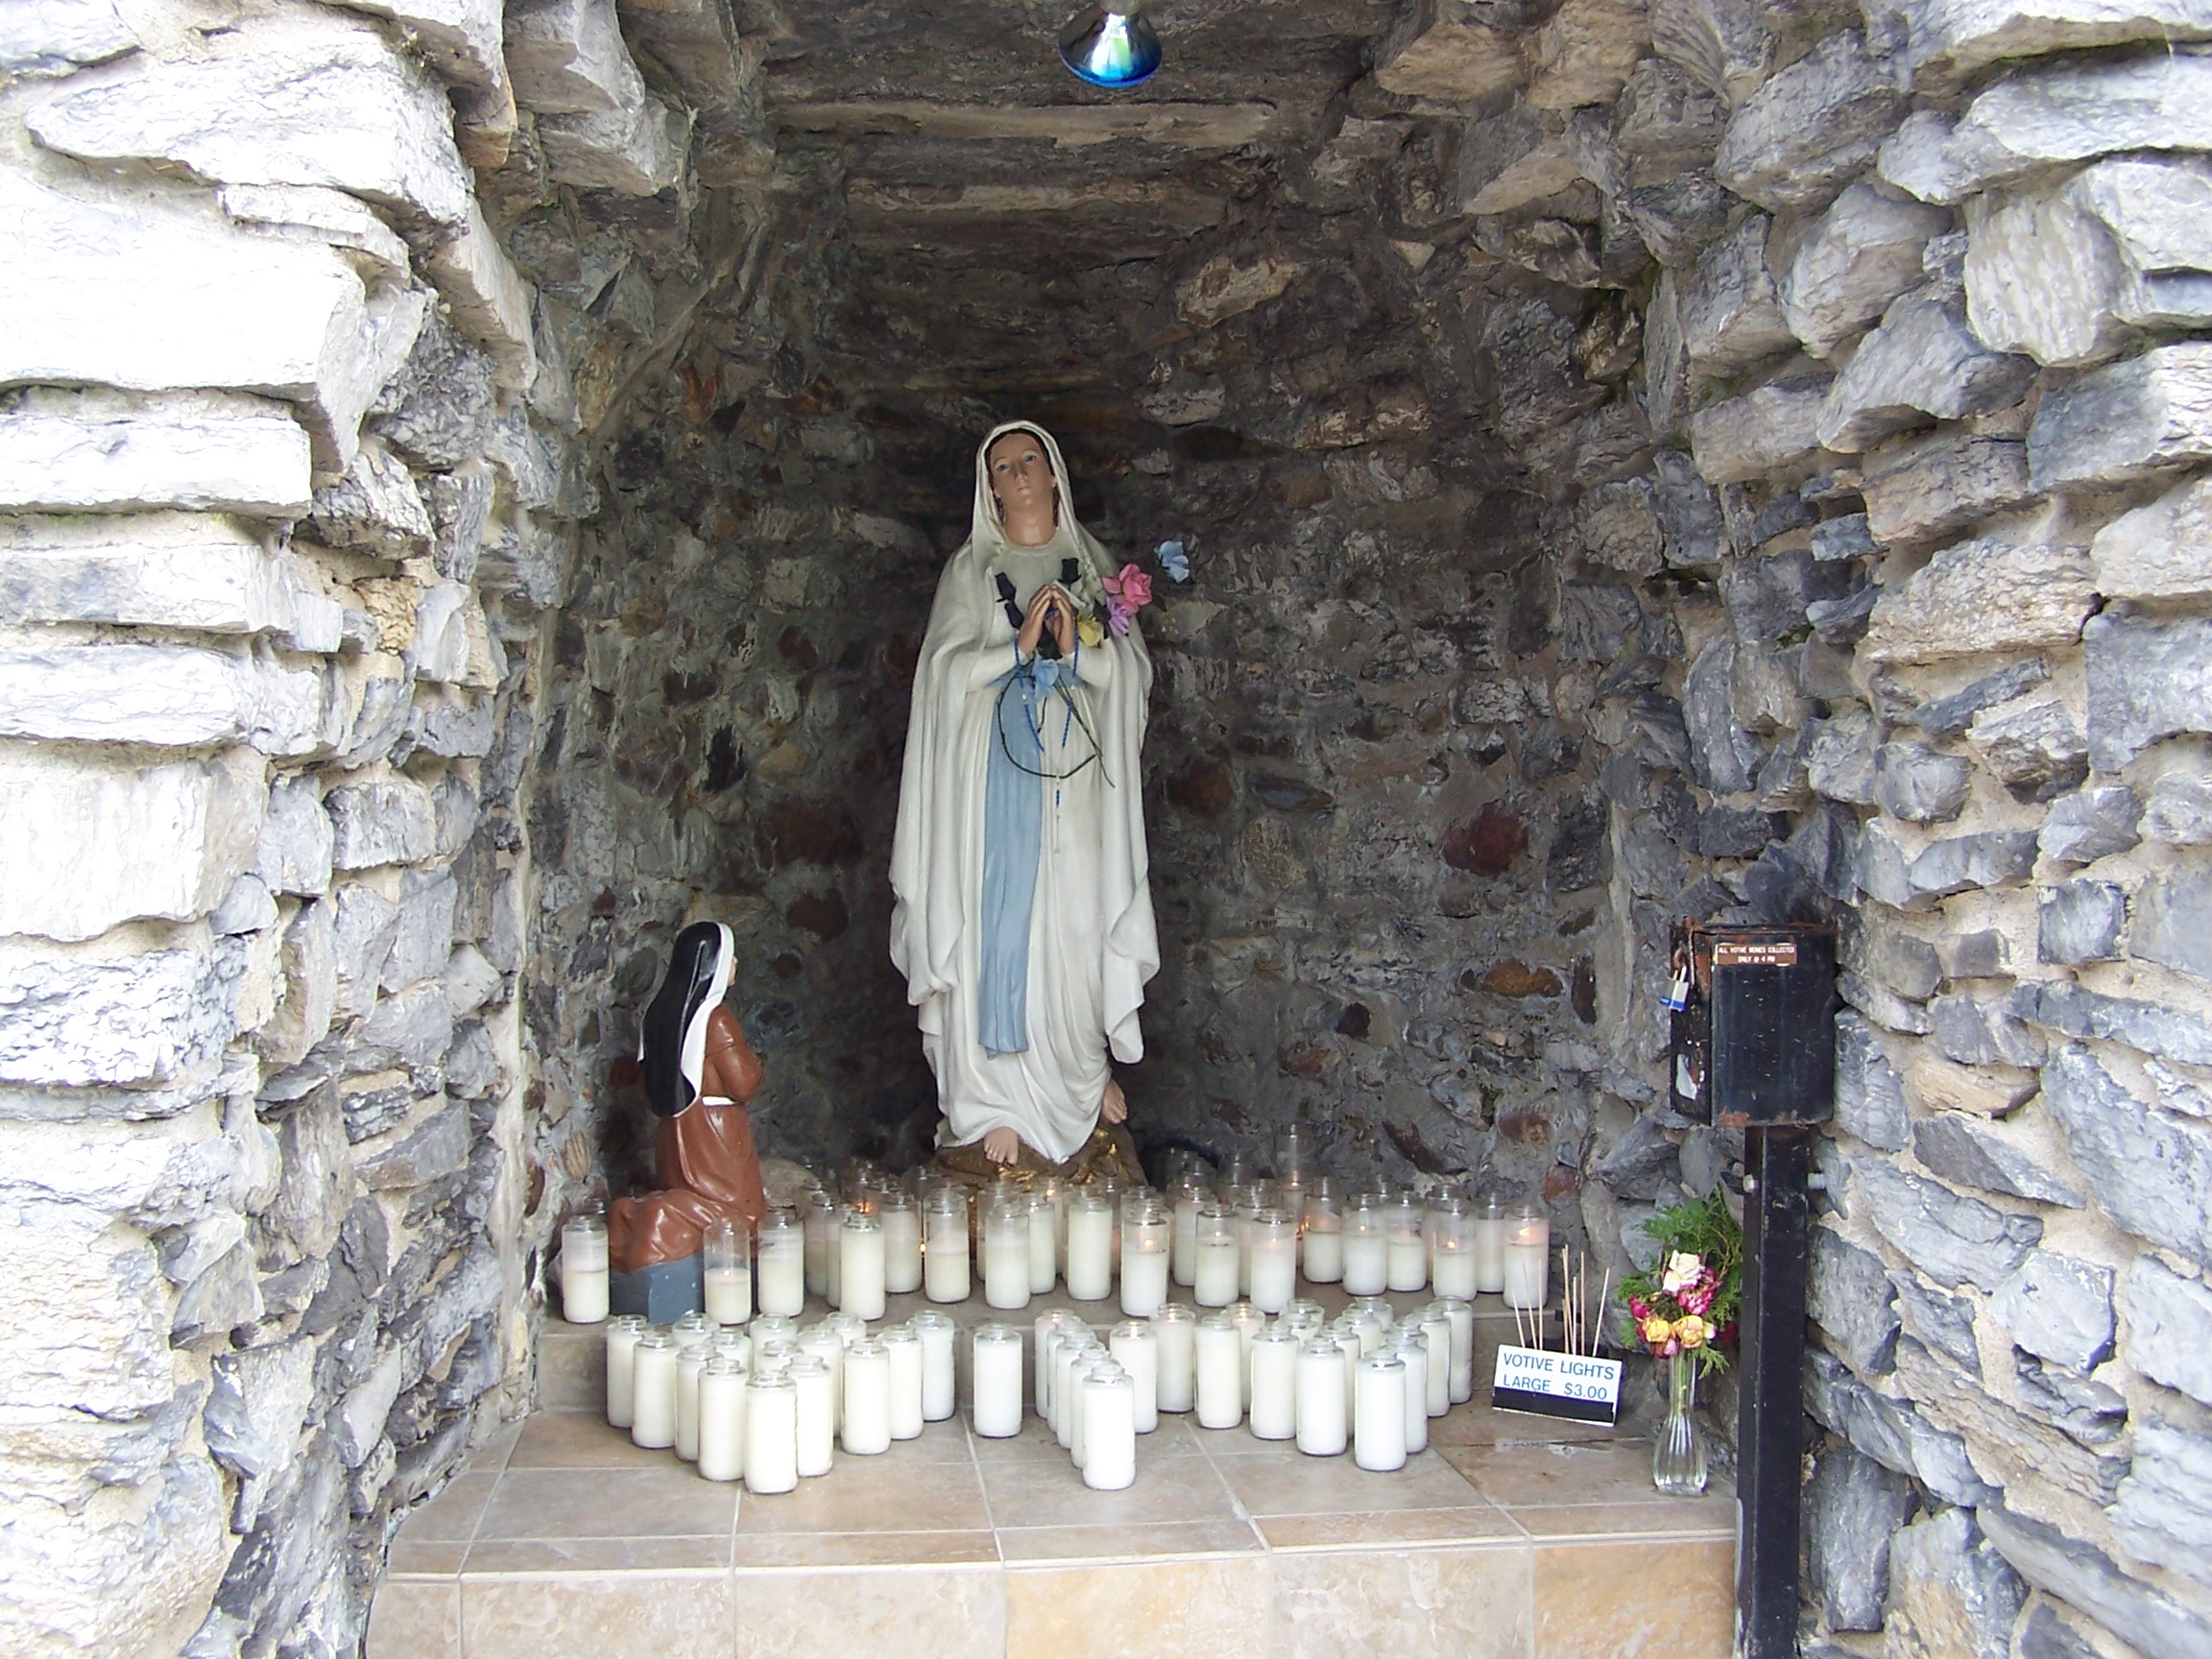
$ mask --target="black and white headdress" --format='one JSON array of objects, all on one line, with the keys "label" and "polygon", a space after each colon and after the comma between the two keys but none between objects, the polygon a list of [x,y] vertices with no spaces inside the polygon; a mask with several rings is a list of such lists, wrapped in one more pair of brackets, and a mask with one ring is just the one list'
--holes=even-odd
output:
[{"label": "black and white headdress", "polygon": [[669,972],[645,1015],[640,1034],[639,1057],[649,1104],[657,1116],[675,1117],[689,1107],[701,1094],[707,1028],[711,1013],[720,1005],[731,982],[734,939],[729,927],[719,923],[698,923],[685,928],[674,943]]}]

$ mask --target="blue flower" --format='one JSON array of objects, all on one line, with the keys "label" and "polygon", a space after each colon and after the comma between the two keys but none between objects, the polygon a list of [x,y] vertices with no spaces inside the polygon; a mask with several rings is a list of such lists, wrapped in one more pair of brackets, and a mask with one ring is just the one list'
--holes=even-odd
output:
[{"label": "blue flower", "polygon": [[1163,571],[1179,584],[1190,580],[1190,566],[1184,542],[1178,540],[1164,541],[1156,550],[1156,556]]}]

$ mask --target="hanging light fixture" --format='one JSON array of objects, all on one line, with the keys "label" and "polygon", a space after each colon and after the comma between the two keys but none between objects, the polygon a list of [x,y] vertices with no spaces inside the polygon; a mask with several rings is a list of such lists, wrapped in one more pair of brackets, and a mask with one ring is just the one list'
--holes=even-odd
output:
[{"label": "hanging light fixture", "polygon": [[1069,69],[1088,84],[1111,89],[1132,87],[1152,77],[1163,61],[1159,37],[1141,11],[1141,0],[1104,0],[1086,6],[1066,25],[1059,36],[1060,54]]}]

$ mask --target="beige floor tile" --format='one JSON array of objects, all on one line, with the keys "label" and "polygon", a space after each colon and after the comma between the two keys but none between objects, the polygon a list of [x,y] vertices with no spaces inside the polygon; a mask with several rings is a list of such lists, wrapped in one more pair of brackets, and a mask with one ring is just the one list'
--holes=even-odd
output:
[{"label": "beige floor tile", "polygon": [[509,1470],[535,1469],[659,1469],[676,1466],[679,1461],[672,1451],[638,1448],[626,1431],[610,1426],[600,1414],[579,1411],[554,1411],[535,1413],[524,1424],[505,1465]]},{"label": "beige floor tile", "polygon": [[1525,1545],[1499,1548],[1387,1550],[1286,1553],[1274,1558],[1275,1652],[1296,1659],[1355,1659],[1373,1652],[1449,1656],[1453,1659],[1525,1659],[1529,1642],[1529,1556]]},{"label": "beige floor tile", "polygon": [[1269,1455],[1224,1456],[1214,1460],[1246,1512],[1254,1516],[1351,1514],[1417,1509],[1462,1509],[1480,1506],[1480,1498],[1461,1476],[1433,1452],[1419,1455],[1399,1471],[1377,1474],[1358,1469],[1349,1455],[1327,1458],[1310,1457],[1287,1449]]},{"label": "beige floor tile", "polygon": [[1385,1549],[1479,1544],[1486,1548],[1522,1548],[1527,1535],[1505,1512],[1484,1503],[1476,1508],[1416,1509],[1346,1515],[1340,1514],[1264,1516],[1255,1523],[1270,1548],[1279,1551]]},{"label": "beige floor tile", "polygon": [[582,1410],[603,1413],[606,1403],[606,1356],[604,1327],[579,1327],[549,1320],[539,1339],[536,1359],[536,1403],[539,1410]]},{"label": "beige floor tile", "polygon": [[489,1430],[481,1443],[469,1453],[464,1461],[464,1472],[494,1473],[504,1468],[528,1420],[526,1416],[514,1422],[498,1425]]},{"label": "beige floor tile", "polygon": [[1119,1527],[1238,1519],[1230,1490],[1210,1461],[1202,1458],[1168,1458],[1146,1463],[1141,1455],[1135,1484],[1119,1491],[1101,1492],[1089,1489],[1064,1455],[1056,1467],[984,1470],[984,1484],[993,1524],[1000,1530],[1037,1527],[1088,1526]]},{"label": "beige floor tile", "polygon": [[408,1515],[400,1529],[400,1537],[413,1542],[466,1541],[472,1537],[500,1478],[494,1472],[466,1472],[454,1477],[441,1492]]},{"label": "beige floor tile", "polygon": [[1607,1426],[1574,1422],[1491,1408],[1486,1404],[1469,1403],[1454,1407],[1446,1417],[1431,1420],[1431,1444],[1440,1447],[1506,1444],[1528,1444],[1606,1442],[1619,1437],[1619,1431]]},{"label": "beige floor tile", "polygon": [[734,1659],[1002,1659],[1006,1637],[1005,1598],[999,1566],[748,1572],[735,1576]]},{"label": "beige floor tile", "polygon": [[739,1573],[815,1567],[991,1565],[999,1559],[997,1536],[987,1529],[921,1532],[818,1533],[803,1532],[742,1534],[736,1540],[734,1564]]},{"label": "beige floor tile", "polygon": [[375,1591],[366,1641],[366,1659],[460,1659],[461,1621],[460,1585],[455,1579],[430,1580],[389,1577]]},{"label": "beige floor tile", "polygon": [[885,1457],[839,1456],[829,1475],[801,1481],[794,1492],[770,1496],[747,1494],[738,1518],[740,1536],[797,1532],[840,1533],[988,1530],[991,1522],[975,1469],[972,1463],[901,1462]]},{"label": "beige floor tile", "polygon": [[727,1573],[623,1575],[464,1579],[461,1586],[463,1645],[469,1659],[733,1659],[732,1581]]},{"label": "beige floor tile", "polygon": [[1605,1443],[1477,1446],[1442,1449],[1442,1455],[1487,1497],[1506,1506],[1647,1503],[1653,1499],[1650,1443],[1640,1439],[1617,1439]]},{"label": "beige floor tile", "polygon": [[415,1540],[403,1531],[393,1543],[388,1555],[386,1573],[392,1576],[450,1577],[460,1573],[469,1545],[464,1540]]},{"label": "beige floor tile", "polygon": [[489,1575],[541,1574],[642,1574],[718,1571],[731,1566],[733,1542],[728,1533],[716,1536],[582,1537],[551,1539],[481,1539],[471,1545],[464,1571],[470,1580]]},{"label": "beige floor tile", "polygon": [[1734,1620],[1733,1543],[1667,1542],[1551,1544],[1533,1546],[1534,1659],[1725,1659],[1731,1649]]},{"label": "beige floor tile", "polygon": [[923,1434],[911,1440],[894,1440],[886,1453],[876,1455],[873,1460],[877,1465],[891,1466],[930,1463],[968,1463],[974,1459],[964,1423],[956,1419],[926,1425]]},{"label": "beige floor tile", "polygon": [[1001,1551],[1007,1563],[1060,1562],[1077,1561],[1094,1563],[1200,1554],[1239,1554],[1261,1551],[1264,1544],[1249,1521],[1227,1520],[1119,1526],[1087,1525],[1006,1528],[998,1535]]},{"label": "beige floor tile", "polygon": [[1218,1659],[1224,1654],[1264,1650],[1271,1564],[1262,1554],[1116,1565],[1009,1567],[1005,1573],[1005,1659]]},{"label": "beige floor tile", "polygon": [[1733,1538],[1736,1525],[1736,1505],[1732,1495],[1711,1493],[1696,1499],[1663,1499],[1653,1493],[1647,1502],[1510,1507],[1504,1512],[1532,1538],[1547,1539],[1607,1536]]},{"label": "beige floor tile", "polygon": [[739,1493],[734,1485],[706,1481],[671,1457],[664,1468],[646,1470],[511,1470],[503,1475],[474,1534],[479,1541],[524,1538],[611,1538],[729,1535],[736,1514]]}]

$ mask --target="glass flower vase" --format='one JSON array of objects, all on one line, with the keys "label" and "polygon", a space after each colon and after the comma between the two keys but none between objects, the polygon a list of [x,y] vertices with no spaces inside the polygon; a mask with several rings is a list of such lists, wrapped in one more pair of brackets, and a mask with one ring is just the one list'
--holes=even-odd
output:
[{"label": "glass flower vase", "polygon": [[1662,1380],[1666,1400],[1666,1414],[1654,1439],[1653,1482],[1659,1493],[1671,1496],[1700,1496],[1708,1484],[1708,1450],[1695,1413],[1697,1364],[1690,1353],[1678,1353],[1663,1360]]}]

